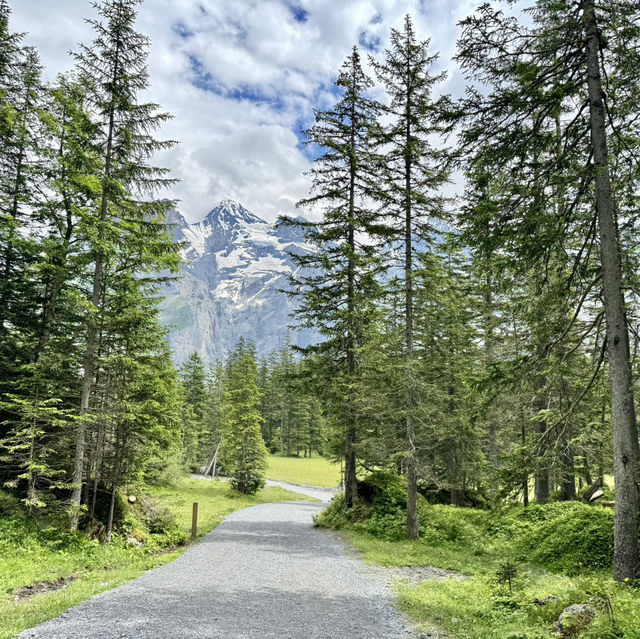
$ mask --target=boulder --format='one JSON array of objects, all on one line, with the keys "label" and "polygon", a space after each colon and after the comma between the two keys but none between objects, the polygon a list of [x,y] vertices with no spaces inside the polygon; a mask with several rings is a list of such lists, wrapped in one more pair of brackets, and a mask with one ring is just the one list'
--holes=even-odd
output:
[{"label": "boulder", "polygon": [[576,637],[592,623],[595,617],[596,613],[593,607],[587,604],[574,604],[564,609],[556,623],[554,624],[553,631],[558,634],[560,638],[564,639],[574,637]]},{"label": "boulder", "polygon": [[559,597],[558,597],[554,595],[550,595],[542,599],[538,599],[534,600],[534,605],[540,606],[544,606],[549,604],[553,604],[559,601]]}]

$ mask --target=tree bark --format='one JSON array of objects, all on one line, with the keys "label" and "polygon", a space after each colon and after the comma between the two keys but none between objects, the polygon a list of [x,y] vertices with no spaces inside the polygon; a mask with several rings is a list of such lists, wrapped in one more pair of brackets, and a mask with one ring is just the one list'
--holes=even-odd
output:
[{"label": "tree bark", "polygon": [[574,457],[573,448],[570,443],[565,441],[563,442],[564,448],[562,456],[562,462],[561,493],[561,499],[564,501],[573,501],[577,499]]},{"label": "tree bark", "polygon": [[[356,249],[354,228],[356,176],[357,167],[355,160],[356,133],[355,110],[355,105],[352,101],[351,106],[350,140],[349,213],[347,242],[351,253],[348,258],[347,287],[347,339],[346,343],[347,353],[347,369],[349,381],[349,400],[345,463],[345,501],[347,508],[351,508],[357,498],[357,486],[355,446],[357,441],[356,410],[353,386],[355,381],[357,366],[355,351],[356,347],[356,328],[354,324],[356,308],[355,256]],[[356,75],[356,66],[354,62],[353,67],[353,84],[355,87]]]},{"label": "tree bark", "polygon": [[413,332],[413,286],[412,243],[413,215],[411,194],[413,168],[412,163],[411,144],[411,63],[408,57],[406,82],[407,90],[405,120],[405,183],[404,188],[405,210],[404,230],[405,256],[405,325],[406,369],[406,403],[407,471],[408,492],[407,497],[407,534],[409,539],[417,539],[419,535],[419,520],[417,506],[418,499],[417,482],[417,465],[415,439],[415,410],[417,401],[413,365],[414,355]]},{"label": "tree bark", "polygon": [[640,453],[634,401],[628,329],[622,283],[621,258],[616,216],[609,167],[609,155],[604,102],[600,69],[600,45],[594,0],[583,0],[582,6],[586,37],[586,60],[592,148],[595,173],[596,199],[596,210],[599,224],[600,246],[611,396],[611,416],[613,435],[613,449],[616,492],[614,557],[614,578],[618,581],[640,577],[640,558],[638,542],[638,480],[640,469]]},{"label": "tree bark", "polygon": [[[87,416],[89,412],[91,391],[96,369],[98,324],[93,314],[98,312],[103,290],[103,274],[105,255],[103,246],[104,236],[104,226],[107,222],[113,146],[115,127],[115,100],[113,99],[110,106],[105,155],[105,165],[101,196],[100,217],[98,228],[98,247],[96,252],[91,300],[92,307],[88,314],[86,322],[86,342],[83,363],[83,378],[78,425],[76,433],[74,464],[72,483],[73,487],[70,502],[70,530],[77,530],[78,520],[81,501],[83,477],[84,473],[85,443]],[[112,80],[114,86],[119,74],[120,47],[118,42],[114,55],[114,68]]]}]

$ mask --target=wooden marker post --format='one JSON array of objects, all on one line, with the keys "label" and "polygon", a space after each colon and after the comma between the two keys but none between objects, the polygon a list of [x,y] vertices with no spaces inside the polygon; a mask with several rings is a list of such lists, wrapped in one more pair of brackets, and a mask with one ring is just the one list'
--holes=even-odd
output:
[{"label": "wooden marker post", "polygon": [[197,531],[198,509],[198,503],[194,501],[193,505],[192,516],[192,524],[191,539],[195,539],[197,535]]}]

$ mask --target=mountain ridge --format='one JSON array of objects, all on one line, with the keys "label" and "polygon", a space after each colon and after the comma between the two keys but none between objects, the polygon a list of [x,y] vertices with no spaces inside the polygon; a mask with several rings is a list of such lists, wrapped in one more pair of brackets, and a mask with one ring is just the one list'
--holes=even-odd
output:
[{"label": "mountain ridge", "polygon": [[[289,277],[297,268],[289,253],[305,253],[311,249],[306,243],[303,229],[281,226],[267,222],[234,200],[225,199],[214,206],[200,222],[190,224],[178,210],[171,211],[166,220],[172,224],[175,240],[184,244],[182,251],[185,262],[180,279],[168,283],[164,291],[164,299],[161,305],[161,321],[169,327],[168,342],[179,365],[193,352],[198,352],[205,361],[223,360],[241,337],[253,340],[259,355],[265,355],[282,343],[289,331],[290,317],[296,305],[283,291],[289,287]],[[291,333],[291,342],[303,347],[316,339],[314,333],[307,330]]]}]

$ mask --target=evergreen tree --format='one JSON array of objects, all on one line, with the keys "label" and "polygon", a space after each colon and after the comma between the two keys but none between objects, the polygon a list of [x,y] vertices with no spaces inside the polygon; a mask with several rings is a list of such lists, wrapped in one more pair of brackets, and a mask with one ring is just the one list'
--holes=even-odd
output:
[{"label": "evergreen tree", "polygon": [[378,104],[366,96],[373,83],[363,71],[358,51],[356,47],[343,65],[337,81],[342,96],[330,111],[315,111],[315,123],[306,133],[309,144],[317,145],[322,151],[311,172],[313,183],[311,197],[300,202],[299,206],[324,205],[324,215],[321,223],[313,224],[297,219],[283,219],[284,223],[305,228],[307,241],[315,248],[310,254],[291,256],[301,268],[293,278],[293,295],[301,296],[301,304],[296,313],[298,324],[317,329],[323,342],[306,350],[321,355],[326,359],[327,383],[333,390],[332,409],[343,433],[341,449],[345,459],[345,491],[347,507],[352,507],[357,496],[356,455],[358,423],[355,384],[358,373],[358,351],[364,343],[367,329],[375,312],[373,302],[377,296],[375,249],[365,236],[374,220],[369,202],[376,176],[371,149],[371,137],[378,109]]},{"label": "evergreen tree", "polygon": [[[12,365],[26,363],[30,358],[29,347],[35,329],[38,294],[34,281],[32,269],[38,254],[38,242],[34,227],[36,220],[32,210],[38,205],[37,195],[43,182],[42,156],[40,152],[42,128],[40,118],[40,110],[43,105],[43,90],[41,82],[41,65],[36,51],[29,47],[17,48],[13,38],[13,52],[9,44],[8,76],[1,78],[4,86],[0,86],[0,96],[4,97],[3,114],[4,121],[0,129],[3,135],[0,159],[0,354],[3,368],[11,369]],[[0,22],[6,21],[6,15]]]},{"label": "evergreen tree", "polygon": [[97,368],[99,319],[104,295],[105,264],[122,241],[138,244],[143,259],[137,266],[142,272],[151,265],[159,270],[176,265],[163,224],[162,215],[171,206],[170,202],[157,200],[143,201],[136,198],[135,193],[152,193],[171,182],[166,176],[166,170],[150,166],[147,161],[156,151],[171,146],[172,142],[157,141],[152,134],[169,116],[158,111],[157,104],[141,103],[138,96],[150,86],[146,68],[149,40],[135,31],[136,8],[142,0],[106,0],[95,5],[101,20],[89,20],[97,36],[91,45],[83,45],[75,56],[80,79],[89,87],[88,100],[101,136],[94,141],[102,156],[99,178],[101,192],[96,213],[95,230],[91,237],[93,273],[89,294],[89,308],[85,321],[86,342],[83,361],[83,381],[74,460],[72,504],[69,526],[76,529],[83,482],[86,429],[91,408],[91,391]]},{"label": "evergreen tree", "polygon": [[240,341],[227,362],[222,406],[223,424],[221,453],[225,469],[230,477],[232,485],[239,491],[246,494],[253,494],[263,486],[267,463],[267,450],[261,435],[260,396],[258,385],[258,373],[253,346]]},{"label": "evergreen tree", "polygon": [[[625,140],[638,134],[634,106],[639,70],[637,25],[640,14],[637,3],[624,0],[614,3],[597,0],[551,3],[539,0],[526,9],[533,22],[531,27],[485,3],[477,14],[464,21],[458,59],[470,78],[486,87],[470,87],[460,109],[463,117],[461,147],[474,164],[479,160],[508,174],[511,187],[499,216],[491,220],[490,241],[529,269],[543,271],[559,254],[569,255],[572,265],[564,279],[565,291],[575,290],[576,275],[582,274],[592,255],[600,253],[599,271],[588,287],[602,292],[611,393],[611,413],[617,497],[614,570],[616,580],[636,577],[640,566],[637,531],[638,503],[637,477],[640,470],[640,455],[634,403],[627,317],[624,298],[625,268],[630,263],[626,240],[633,224],[622,234],[617,220],[631,211],[625,194],[637,189],[637,166]],[[569,315],[576,322],[586,301],[593,297],[584,294]],[[612,163],[613,156],[629,157],[630,163]],[[558,202],[555,208],[540,205],[549,200]]]},{"label": "evergreen tree", "polygon": [[207,395],[206,386],[206,378],[204,364],[200,356],[194,351],[180,369],[180,374],[182,383],[184,408],[182,434],[183,462],[186,468],[192,471],[196,471],[205,463],[204,456],[208,455],[208,449],[205,445],[207,436],[207,428],[205,422],[205,416]]},{"label": "evergreen tree", "polygon": [[377,230],[390,244],[398,263],[392,265],[403,270],[399,283],[404,292],[403,322],[404,326],[405,394],[406,444],[408,491],[407,528],[409,538],[417,538],[419,534],[417,503],[416,414],[418,401],[416,358],[414,340],[415,289],[414,282],[416,266],[414,260],[415,242],[419,240],[424,251],[434,244],[439,236],[433,222],[442,216],[442,200],[438,192],[448,178],[448,173],[443,164],[442,153],[436,151],[428,137],[439,131],[433,116],[434,106],[431,96],[433,87],[443,79],[444,75],[430,75],[430,69],[438,58],[429,54],[429,41],[419,42],[416,37],[410,16],[406,15],[402,32],[391,29],[391,48],[386,50],[384,63],[373,62],[377,76],[386,90],[391,103],[383,110],[390,122],[384,129],[384,148],[382,180],[377,196],[380,201],[383,218]]}]

